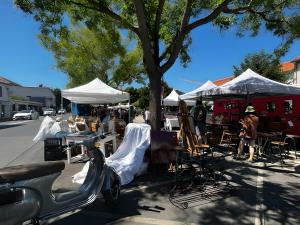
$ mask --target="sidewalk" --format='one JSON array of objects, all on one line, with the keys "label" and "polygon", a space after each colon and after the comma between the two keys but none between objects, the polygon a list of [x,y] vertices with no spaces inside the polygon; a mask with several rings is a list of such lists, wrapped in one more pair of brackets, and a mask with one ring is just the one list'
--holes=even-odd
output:
[{"label": "sidewalk", "polygon": [[[100,196],[95,203],[86,208],[67,215],[62,216],[60,220],[52,221],[52,224],[57,225],[76,224],[81,225],[118,224],[188,224],[264,224],[268,225],[279,224],[300,224],[299,211],[300,213],[300,187],[299,183],[300,173],[300,160],[292,159],[286,160],[286,164],[282,165],[278,162],[271,163],[262,161],[254,163],[233,160],[231,156],[227,156],[225,161],[220,162],[220,167],[226,168],[225,173],[229,180],[231,185],[235,187],[234,191],[225,195],[217,193],[217,198],[213,198],[215,195],[208,194],[207,196],[201,194],[201,189],[196,188],[194,192],[189,195],[181,195],[191,202],[186,209],[174,205],[174,199],[170,198],[170,191],[174,184],[174,177],[167,174],[157,174],[151,173],[137,178],[130,184],[122,187],[120,200],[120,204],[115,209],[108,209]],[[57,188],[62,187],[63,182],[69,188],[72,186],[66,183],[70,182],[71,176],[78,171],[83,164],[71,164],[64,172],[63,177],[58,180],[55,187]],[[71,188],[77,188],[75,184]]]}]

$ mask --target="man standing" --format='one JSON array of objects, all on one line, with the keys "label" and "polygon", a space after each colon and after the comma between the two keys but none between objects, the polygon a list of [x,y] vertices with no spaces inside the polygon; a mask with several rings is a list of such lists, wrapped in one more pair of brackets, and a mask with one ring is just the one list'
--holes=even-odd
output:
[{"label": "man standing", "polygon": [[194,123],[196,131],[196,133],[199,139],[201,139],[205,143],[207,142],[206,133],[206,119],[207,111],[203,105],[201,100],[197,100],[196,105],[192,107],[190,113],[193,118]]},{"label": "man standing", "polygon": [[148,108],[147,107],[144,114],[145,122],[145,123],[150,124],[150,112]]},{"label": "man standing", "polygon": [[255,114],[255,108],[252,106],[248,106],[245,111],[245,116],[243,120],[239,120],[242,125],[242,127],[240,135],[240,141],[238,149],[238,153],[237,157],[238,159],[240,158],[243,151],[244,145],[247,144],[249,145],[249,153],[250,155],[248,161],[252,162],[253,161],[254,151],[255,140],[257,137],[257,128],[259,119]]}]

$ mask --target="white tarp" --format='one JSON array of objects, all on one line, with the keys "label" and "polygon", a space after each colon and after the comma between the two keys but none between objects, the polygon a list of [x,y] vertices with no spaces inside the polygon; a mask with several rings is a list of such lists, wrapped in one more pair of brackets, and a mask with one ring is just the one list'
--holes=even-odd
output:
[{"label": "white tarp", "polygon": [[[121,179],[121,184],[124,185],[130,183],[133,179],[136,174],[142,169],[144,154],[146,150],[150,145],[150,132],[151,126],[144,124],[131,123],[126,126],[124,138],[121,144],[115,153],[106,159],[107,165],[113,167]],[[73,176],[73,182],[81,184],[83,183],[87,173],[89,164],[87,163],[81,171]]]},{"label": "white tarp", "polygon": [[185,94],[179,96],[179,98],[183,100],[190,99],[195,99],[199,97],[203,91],[206,91],[216,87],[218,86],[214,84],[214,83],[209,80],[207,81],[206,82],[196,89],[192,91]]},{"label": "white tarp", "polygon": [[58,122],[52,119],[51,117],[47,116],[43,119],[38,132],[36,135],[33,140],[34,142],[43,141],[48,138],[55,137],[59,132],[68,133],[69,131],[69,127],[66,121],[62,121]]},{"label": "white tarp", "polygon": [[203,92],[203,95],[210,96],[222,96],[230,95],[228,96],[251,95],[300,95],[300,88],[290,85],[285,84],[271,80],[260,75],[256,73],[250,69],[247,70],[237,77],[221,86]]},{"label": "white tarp", "polygon": [[42,141],[46,139],[46,138],[50,136],[50,134],[49,136],[52,127],[55,122],[56,121],[51,118],[52,117],[46,116],[43,120],[41,124],[38,132],[34,138],[33,139],[34,142]]},{"label": "white tarp", "polygon": [[[165,98],[163,100],[164,105],[167,106],[178,106],[179,96],[179,95],[174,88],[171,93]],[[191,106],[195,104],[195,101],[190,100],[186,100],[188,101],[185,101],[187,105]]]},{"label": "white tarp", "polygon": [[101,103],[105,104],[112,103],[112,104],[124,101],[129,100],[129,95],[127,92],[123,92],[115,89],[107,85],[99,79],[97,78],[92,81],[84,85],[69,89],[65,90],[62,90],[62,97],[63,97],[70,100],[71,102],[83,104],[94,104]]}]

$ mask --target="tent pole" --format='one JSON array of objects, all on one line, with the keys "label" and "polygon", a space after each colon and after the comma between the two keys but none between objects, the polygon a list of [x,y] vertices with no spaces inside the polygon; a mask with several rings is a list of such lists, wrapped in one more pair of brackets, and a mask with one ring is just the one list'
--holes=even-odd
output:
[{"label": "tent pole", "polygon": [[130,118],[131,118],[131,114],[130,103],[130,93],[129,95],[129,103],[128,116],[129,118],[128,119],[129,123],[131,123]]},{"label": "tent pole", "polygon": [[63,109],[63,96],[61,94],[61,107],[59,108]]}]

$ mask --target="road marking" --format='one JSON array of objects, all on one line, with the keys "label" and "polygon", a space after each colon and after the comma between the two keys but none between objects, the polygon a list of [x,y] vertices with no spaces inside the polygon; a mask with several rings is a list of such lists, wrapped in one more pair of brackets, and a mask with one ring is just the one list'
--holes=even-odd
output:
[{"label": "road marking", "polygon": [[256,192],[256,210],[255,221],[255,225],[263,225],[265,224],[264,211],[265,209],[263,201],[263,174],[264,170],[262,168],[264,167],[264,163],[262,162],[261,161],[258,165],[257,173]]}]

